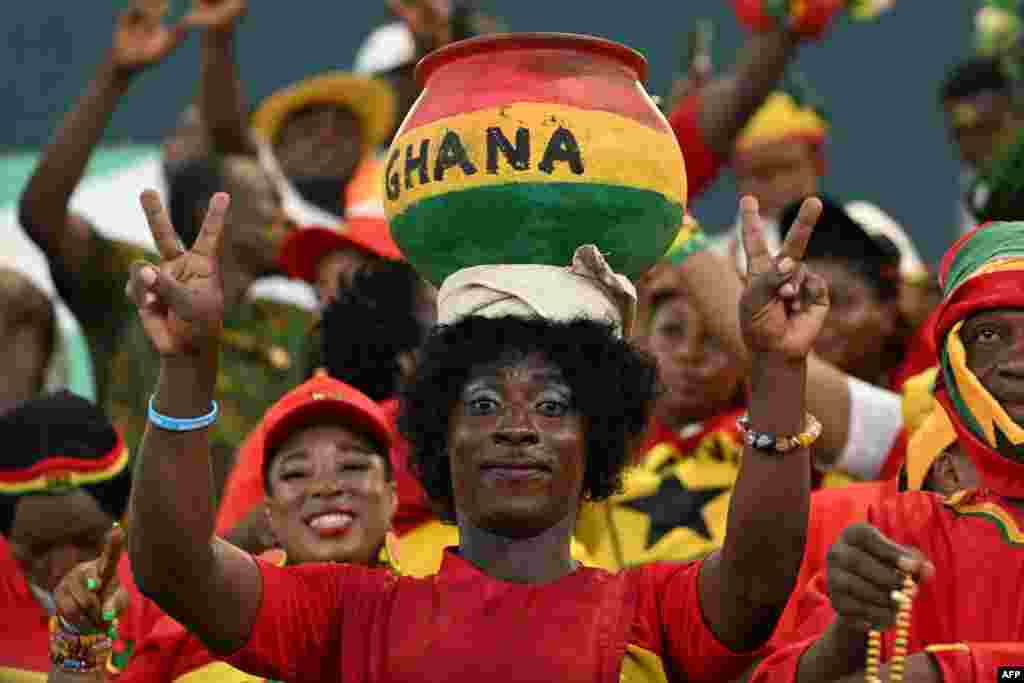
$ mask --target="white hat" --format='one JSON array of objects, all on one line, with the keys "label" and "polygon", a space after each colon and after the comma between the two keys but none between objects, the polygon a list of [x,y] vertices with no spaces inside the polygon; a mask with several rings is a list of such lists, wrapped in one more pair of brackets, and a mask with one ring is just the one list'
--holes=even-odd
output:
[{"label": "white hat", "polygon": [[846,204],[844,208],[849,216],[871,235],[880,235],[889,239],[896,247],[900,254],[900,274],[905,277],[912,277],[927,269],[904,228],[885,212],[873,204],[863,201],[854,201]]},{"label": "white hat", "polygon": [[356,53],[353,71],[358,74],[369,75],[382,73],[410,63],[415,60],[417,50],[414,36],[408,27],[404,22],[395,22],[380,27],[370,33]]}]

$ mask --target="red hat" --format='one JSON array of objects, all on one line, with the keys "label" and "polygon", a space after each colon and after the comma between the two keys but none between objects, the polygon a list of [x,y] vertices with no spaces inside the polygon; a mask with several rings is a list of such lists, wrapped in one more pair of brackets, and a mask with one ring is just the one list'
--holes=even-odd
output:
[{"label": "red hat", "polygon": [[374,438],[385,451],[382,456],[387,457],[393,441],[393,436],[385,415],[374,401],[352,387],[325,374],[318,374],[286,394],[270,408],[263,421],[264,436],[263,458],[284,442],[298,426],[307,424],[312,420],[336,420],[339,425],[354,427]]},{"label": "red hat", "polygon": [[284,240],[280,249],[279,259],[282,269],[291,278],[312,282],[316,281],[316,266],[323,257],[335,250],[352,247],[373,255],[391,260],[404,261],[404,257],[391,236],[387,221],[384,217],[364,216],[353,216],[335,227],[314,226],[292,231]]}]

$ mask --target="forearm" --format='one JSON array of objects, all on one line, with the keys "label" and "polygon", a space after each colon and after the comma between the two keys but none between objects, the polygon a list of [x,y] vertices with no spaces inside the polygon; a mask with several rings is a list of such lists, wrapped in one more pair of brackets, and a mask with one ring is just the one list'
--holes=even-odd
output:
[{"label": "forearm", "polygon": [[751,117],[776,87],[790,61],[796,54],[800,39],[789,31],[772,30],[750,35],[741,51],[738,63],[730,75],[714,80],[703,89],[699,125],[707,145],[719,155],[726,158],[731,156],[735,139]]},{"label": "forearm", "polygon": [[227,31],[207,31],[203,34],[201,44],[201,65],[200,106],[201,118],[211,139],[215,151],[222,155],[252,155],[256,153],[249,132],[245,99],[234,54],[235,34],[234,29]]},{"label": "forearm", "polygon": [[[176,432],[159,429],[150,423],[144,436],[135,474],[131,500],[130,550],[132,563],[139,585],[150,595],[171,598],[171,604],[188,600],[197,580],[205,580],[213,562],[211,546],[214,524],[214,491],[207,430]],[[202,415],[210,412],[217,370],[216,353],[210,352],[205,357],[163,362],[154,398],[154,407],[161,414],[182,418]],[[190,576],[176,576],[185,571]]]},{"label": "forearm", "polygon": [[[799,573],[806,538],[809,509],[810,471],[807,449],[795,449],[784,455],[766,452],[747,447],[744,452],[738,477],[731,497],[726,538],[719,556],[702,574],[702,594],[705,613],[714,632],[733,650],[746,650],[761,645],[770,635],[789,598]],[[806,362],[756,356],[752,358],[751,380],[752,390],[749,412],[751,430],[779,435],[794,435],[804,431]]]},{"label": "forearm", "polygon": [[66,228],[68,208],[72,194],[82,178],[91,155],[99,141],[119,101],[129,86],[130,76],[119,72],[108,59],[100,68],[84,94],[65,118],[57,133],[46,147],[20,199],[19,210],[21,222],[29,235],[49,257],[66,253],[69,258],[74,258],[74,249],[62,249],[62,243],[68,232]]},{"label": "forearm", "polygon": [[849,676],[863,682],[863,671],[866,661],[866,634],[847,629],[836,619],[815,643],[805,651],[799,662],[796,679],[797,683],[816,683],[822,681],[836,681],[845,680]]}]

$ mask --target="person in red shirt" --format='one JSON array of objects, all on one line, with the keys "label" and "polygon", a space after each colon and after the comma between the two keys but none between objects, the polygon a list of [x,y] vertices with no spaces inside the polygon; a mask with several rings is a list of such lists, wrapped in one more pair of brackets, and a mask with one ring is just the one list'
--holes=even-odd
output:
[{"label": "person in red shirt", "polygon": [[[1019,453],[1024,437],[1020,392],[1021,341],[1024,337],[1024,223],[993,223],[977,228],[960,239],[944,257],[940,274],[945,297],[935,324],[935,347],[942,352],[936,395],[956,434],[957,448],[973,462],[978,485],[946,499],[926,492],[911,492],[889,498],[869,511],[867,523],[848,527],[830,552],[826,571],[816,586],[828,591],[809,592],[808,600],[817,599],[817,606],[809,611],[803,640],[769,658],[754,675],[756,681],[852,680],[865,661],[867,629],[882,628],[881,661],[891,658],[895,644],[892,629],[897,607],[889,592],[901,588],[903,572],[919,582],[913,600],[904,681],[980,681],[995,678],[999,666],[1018,665],[1024,652],[1021,646],[1024,605],[1016,586],[1024,566],[1021,502],[1024,498],[1024,474]],[[964,577],[971,577],[970,590],[963,590]]]},{"label": "person in red shirt", "polygon": [[[369,566],[382,566],[401,571],[395,543],[386,540],[397,501],[388,453],[393,435],[384,415],[373,401],[344,383],[319,375],[287,394],[267,412],[261,466],[266,474],[266,500],[263,510],[280,548],[263,555],[264,560],[280,567],[319,562],[349,562]],[[136,649],[117,681],[173,681],[189,674],[234,680],[243,674],[220,665],[198,639],[171,618],[163,617]],[[99,579],[103,572],[99,561],[84,563],[67,575],[55,593],[60,616],[79,628],[97,622],[101,616],[79,606],[89,604],[79,589],[90,578]],[[54,666],[50,680],[62,681],[60,667]],[[91,676],[101,682],[109,677],[101,670]],[[78,675],[75,680],[90,680]]]},{"label": "person in red shirt", "polygon": [[[153,419],[138,474],[128,546],[138,583],[159,605],[232,665],[254,675],[287,680],[472,680],[500,674],[505,680],[647,680],[671,670],[691,680],[727,680],[742,673],[768,639],[794,584],[803,550],[810,471],[806,447],[816,430],[802,402],[806,355],[827,312],[827,289],[799,263],[821,204],[809,202],[779,259],[771,258],[760,239],[756,200],[745,198],[751,277],[739,307],[754,368],[748,440],[729,519],[739,532],[728,534],[723,549],[696,564],[648,566],[616,574],[579,566],[569,556],[577,506],[586,498],[600,500],[614,491],[634,441],[646,426],[655,386],[655,366],[621,338],[635,308],[635,292],[625,278],[616,278],[593,245],[580,246],[574,270],[544,266],[571,291],[545,294],[552,318],[531,314],[532,290],[507,296],[500,307],[463,314],[467,292],[454,283],[438,314],[443,324],[427,341],[399,423],[411,444],[413,467],[443,519],[456,521],[461,536],[435,577],[399,578],[379,569],[323,564],[281,569],[210,536],[214,525],[206,432],[215,384],[216,335],[221,309],[216,254],[228,196],[217,195],[194,249],[182,253],[155,193],[143,197],[152,231],[167,260],[159,267],[141,266],[127,286],[161,359],[161,379],[153,399]],[[595,309],[581,310],[573,287],[608,293]],[[199,415],[198,425],[180,420]],[[777,391],[793,398],[777,402]]]},{"label": "person in red shirt", "polygon": [[[0,435],[9,446],[0,465],[0,611],[0,680],[44,679],[49,668],[49,621],[55,610],[54,591],[61,579],[78,563],[98,557],[112,525],[124,517],[131,486],[131,457],[121,437],[100,410],[86,400],[68,392],[58,392],[27,401],[0,416]],[[160,615],[158,609],[137,592],[126,559],[116,568],[127,593],[134,596],[133,607],[121,616],[114,664],[119,663]]]}]

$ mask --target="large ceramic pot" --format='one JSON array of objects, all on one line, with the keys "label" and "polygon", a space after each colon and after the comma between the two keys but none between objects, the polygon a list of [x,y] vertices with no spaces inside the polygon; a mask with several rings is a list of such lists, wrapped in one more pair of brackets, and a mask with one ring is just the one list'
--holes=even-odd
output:
[{"label": "large ceramic pot", "polygon": [[686,180],[682,155],[670,127],[642,86],[647,66],[643,56],[625,46],[598,38],[564,34],[512,34],[478,38],[452,44],[426,57],[417,67],[417,77],[424,90],[401,127],[389,151],[385,177],[385,204],[394,238],[410,262],[435,285],[460,268],[484,264],[525,263],[567,266],[580,244],[597,244],[614,270],[635,278],[664,254],[680,229],[685,208]]}]

